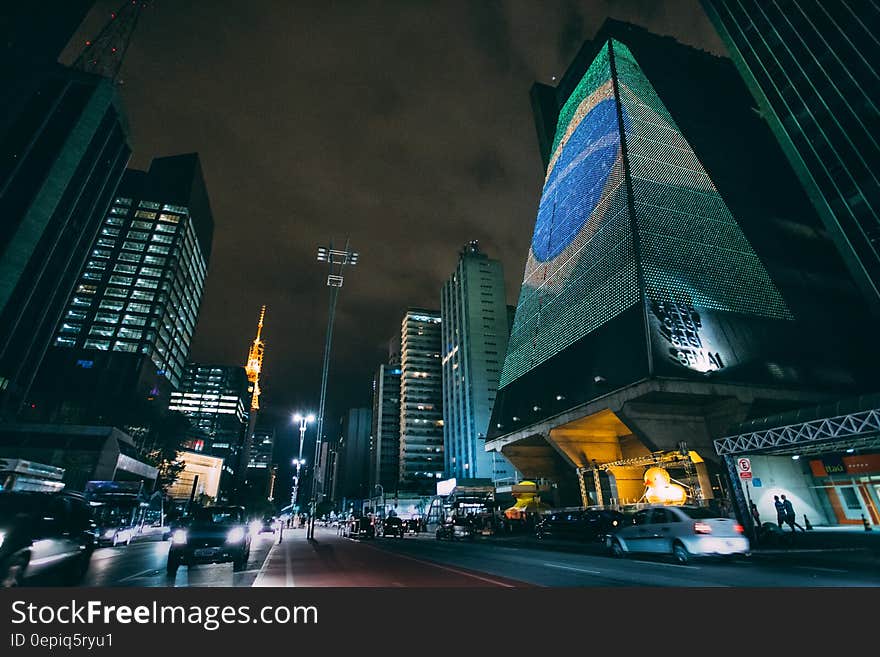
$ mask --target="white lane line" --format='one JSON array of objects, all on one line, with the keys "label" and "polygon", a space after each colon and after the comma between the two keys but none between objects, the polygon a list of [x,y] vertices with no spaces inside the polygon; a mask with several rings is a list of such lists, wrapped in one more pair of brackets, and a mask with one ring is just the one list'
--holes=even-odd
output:
[{"label": "white lane line", "polygon": [[507,588],[514,588],[514,585],[487,578],[446,566],[441,565],[437,563],[423,560],[396,552],[386,550],[368,545],[364,545],[364,547],[413,561],[434,567],[439,569],[473,578]]},{"label": "white lane line", "polygon": [[808,566],[793,566],[796,568],[807,570],[812,570],[828,572],[839,573],[847,573],[850,571],[845,570],[829,568],[822,567]]},{"label": "white lane line", "polygon": [[542,565],[550,567],[573,571],[594,574],[601,574],[600,571],[586,569],[569,566],[561,564],[557,564],[546,562]]},{"label": "white lane line", "polygon": [[143,577],[149,574],[158,574],[159,569],[154,568],[145,570],[135,574],[122,578],[118,581],[119,583]]},{"label": "white lane line", "polygon": [[648,561],[632,560],[632,563],[637,563],[651,565],[657,565],[675,568],[677,569],[682,568],[698,570],[702,568],[698,566],[686,565],[674,564],[659,562]]},{"label": "white lane line", "polygon": [[265,571],[271,559],[273,552],[280,544],[280,543],[275,542],[269,550],[258,573],[258,574],[251,586],[254,587],[259,587],[266,586],[261,582],[265,576]]}]

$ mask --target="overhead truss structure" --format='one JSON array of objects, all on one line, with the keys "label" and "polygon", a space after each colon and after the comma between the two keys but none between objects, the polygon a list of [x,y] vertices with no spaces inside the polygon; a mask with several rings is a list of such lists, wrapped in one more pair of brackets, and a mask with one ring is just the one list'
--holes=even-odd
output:
[{"label": "overhead truss structure", "polygon": [[774,454],[827,450],[829,441],[834,443],[834,448],[853,448],[868,447],[880,442],[880,410],[876,408],[833,417],[814,420],[757,431],[724,437],[714,441],[717,454],[721,456],[759,452],[772,450]]}]

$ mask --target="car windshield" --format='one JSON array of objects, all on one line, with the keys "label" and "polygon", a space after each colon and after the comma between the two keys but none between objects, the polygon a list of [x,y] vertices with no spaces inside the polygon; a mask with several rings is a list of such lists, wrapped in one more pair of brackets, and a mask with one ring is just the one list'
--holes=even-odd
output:
[{"label": "car windshield", "polygon": [[236,509],[220,508],[204,508],[196,511],[193,515],[193,521],[202,524],[234,524],[240,522],[241,514],[240,510]]},{"label": "car windshield", "polygon": [[718,513],[706,508],[686,507],[677,507],[689,517],[693,519],[703,519],[718,518],[719,514]]}]

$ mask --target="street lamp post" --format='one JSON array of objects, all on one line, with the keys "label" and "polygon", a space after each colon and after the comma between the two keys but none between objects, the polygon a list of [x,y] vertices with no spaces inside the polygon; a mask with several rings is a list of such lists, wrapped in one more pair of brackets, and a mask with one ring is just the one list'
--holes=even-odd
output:
[{"label": "street lamp post", "polygon": [[317,432],[312,480],[311,503],[311,510],[306,538],[314,539],[314,527],[317,504],[318,489],[317,484],[321,468],[320,452],[323,433],[327,385],[335,310],[339,292],[344,282],[343,271],[346,265],[356,266],[359,255],[349,249],[350,242],[347,238],[344,250],[333,249],[332,241],[328,247],[319,247],[317,253],[317,260],[328,264],[329,271],[326,284],[330,289],[330,297],[327,328],[325,339],[319,409],[317,420]]},{"label": "street lamp post", "polygon": [[305,460],[302,458],[302,454],[305,434],[307,425],[315,421],[315,415],[310,413],[305,416],[297,412],[293,417],[294,421],[299,423],[299,429],[300,435],[298,457],[292,461],[296,468],[294,488],[291,500],[291,506],[296,504],[300,479],[300,472],[301,466],[305,464]]}]

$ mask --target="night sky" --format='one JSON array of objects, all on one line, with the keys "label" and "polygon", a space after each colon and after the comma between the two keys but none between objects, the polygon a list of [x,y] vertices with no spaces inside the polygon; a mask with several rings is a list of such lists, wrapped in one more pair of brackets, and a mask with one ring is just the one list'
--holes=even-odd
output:
[{"label": "night sky", "polygon": [[[325,266],[314,261],[316,248],[332,240],[341,245],[348,234],[361,259],[347,274],[338,307],[329,384],[328,433],[344,408],[369,404],[372,372],[386,357],[388,340],[397,332],[406,306],[439,307],[439,289],[454,267],[460,247],[472,238],[504,264],[508,304],[516,303],[543,178],[528,94],[532,82],[555,83],[585,39],[591,39],[607,16],[628,21],[718,54],[725,50],[696,0],[639,0],[563,2],[296,2],[289,0],[154,0],[141,18],[122,69],[122,93],[131,126],[132,167],[146,169],[153,157],[196,151],[200,154],[215,220],[213,251],[191,359],[244,365],[261,304],[267,304],[263,398],[268,413],[284,417],[296,409],[317,409],[328,302]],[[99,0],[61,61],[67,62],[84,39],[95,34],[120,0]]]}]

